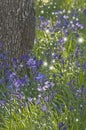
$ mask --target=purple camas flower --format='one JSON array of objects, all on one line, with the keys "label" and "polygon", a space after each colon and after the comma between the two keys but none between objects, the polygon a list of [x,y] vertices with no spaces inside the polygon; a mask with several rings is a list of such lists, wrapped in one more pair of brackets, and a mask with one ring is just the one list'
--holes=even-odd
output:
[{"label": "purple camas flower", "polygon": [[44,99],[45,102],[49,102],[49,97],[47,96],[45,96]]},{"label": "purple camas flower", "polygon": [[3,69],[3,65],[1,63],[0,68],[1,71]]},{"label": "purple camas flower", "polygon": [[59,125],[59,130],[61,129],[62,130],[67,130],[67,128],[63,122],[60,122]]},{"label": "purple camas flower", "polygon": [[40,86],[36,89],[40,92],[43,91],[43,87],[41,86]]},{"label": "purple camas flower", "polygon": [[86,89],[84,85],[82,85],[82,87],[76,90],[76,96],[80,98],[83,96],[81,95],[86,95]]},{"label": "purple camas flower", "polygon": [[44,87],[46,88],[50,88],[54,87],[54,83],[52,82],[47,81],[47,83],[46,81]]},{"label": "purple camas flower", "polygon": [[24,99],[25,98],[23,93],[18,93],[17,98],[20,99]]},{"label": "purple camas flower", "polygon": [[52,56],[54,59],[58,58],[58,56],[55,52]]},{"label": "purple camas flower", "polygon": [[21,83],[23,87],[24,86],[26,82],[26,78],[25,77],[21,79],[20,80]]},{"label": "purple camas flower", "polygon": [[29,77],[26,75],[20,79],[21,85],[24,86],[25,84],[29,85]]},{"label": "purple camas flower", "polygon": [[86,70],[86,63],[83,63],[82,65],[82,69],[85,70]]},{"label": "purple camas flower", "polygon": [[19,59],[15,58],[12,58],[11,61],[12,65],[17,65],[19,63]]},{"label": "purple camas flower", "polygon": [[43,91],[47,91],[46,90],[54,87],[54,83],[49,81],[46,81],[44,86],[42,87]]},{"label": "purple camas flower", "polygon": [[40,98],[38,98],[36,102],[36,103],[38,106],[41,102]]},{"label": "purple camas flower", "polygon": [[70,17],[66,15],[63,16],[64,19],[68,19]]},{"label": "purple camas flower", "polygon": [[78,58],[79,54],[80,51],[78,47],[77,47],[75,51],[74,56],[76,58]]},{"label": "purple camas flower", "polygon": [[66,28],[68,26],[69,22],[70,21],[66,20],[64,22],[64,27]]},{"label": "purple camas flower", "polygon": [[29,56],[25,54],[21,56],[21,59],[27,61],[29,58]]},{"label": "purple camas flower", "polygon": [[3,61],[2,64],[4,68],[4,69],[8,69],[9,68],[9,64],[5,61]]},{"label": "purple camas flower", "polygon": [[33,100],[31,97],[28,97],[27,100],[30,104]]},{"label": "purple camas flower", "polygon": [[50,82],[50,88],[53,88],[55,84],[52,82]]},{"label": "purple camas flower", "polygon": [[47,84],[43,86],[43,90],[48,90],[46,89],[50,88],[50,84]]},{"label": "purple camas flower", "polygon": [[36,65],[36,60],[34,58],[30,58],[27,62],[27,65],[30,67],[35,67]]},{"label": "purple camas flower", "polygon": [[8,89],[11,90],[13,89],[13,85],[8,85]]},{"label": "purple camas flower", "polygon": [[83,29],[85,27],[83,25],[78,22],[77,21],[76,25],[78,28]]},{"label": "purple camas flower", "polygon": [[[78,32],[79,29],[83,29],[85,27],[78,21],[80,20],[76,17],[80,14],[79,13],[75,13],[75,11],[70,11],[70,15],[68,15],[68,14],[65,10],[65,13],[64,13],[61,11],[57,12],[54,13],[58,14],[58,17],[54,24],[54,25],[51,26],[50,24],[50,20],[49,19],[47,20],[43,19],[42,21],[41,19],[40,25],[37,25],[41,27],[39,28],[46,31],[48,28],[48,30],[52,30],[52,32],[56,33],[54,32],[58,32],[61,33],[62,31],[63,35],[67,36],[72,32],[74,32],[75,35],[76,31]],[[84,12],[85,14],[85,9]],[[67,29],[67,33],[66,31]]]},{"label": "purple camas flower", "polygon": [[12,80],[16,77],[16,73],[14,71],[11,75],[10,73],[10,79]]},{"label": "purple camas flower", "polygon": [[41,107],[42,111],[45,112],[47,111],[47,107],[48,106],[44,105],[42,106]]},{"label": "purple camas flower", "polygon": [[0,106],[5,105],[6,101],[4,100],[0,100]]},{"label": "purple camas flower", "polygon": [[67,36],[69,35],[69,33],[67,29],[64,30],[64,35]]},{"label": "purple camas flower", "polygon": [[46,80],[46,76],[44,74],[40,73],[38,75],[34,77],[35,80],[40,82],[44,82]]},{"label": "purple camas flower", "polygon": [[18,79],[16,79],[16,81],[15,79],[13,83],[14,85],[17,89],[22,86],[22,84],[20,80]]},{"label": "purple camas flower", "polygon": [[48,90],[54,87],[55,84],[53,82],[47,81],[44,83],[44,81],[41,81],[45,84],[42,86],[39,85],[37,89],[39,92],[43,92]]},{"label": "purple camas flower", "polygon": [[64,39],[63,38],[59,38],[58,41],[58,42],[62,44],[63,42],[64,44]]},{"label": "purple camas flower", "polygon": [[37,67],[40,67],[43,63],[43,61],[42,60],[38,60],[37,63]]},{"label": "purple camas flower", "polygon": [[63,130],[67,130],[67,127],[65,126],[61,129]]},{"label": "purple camas flower", "polygon": [[61,121],[59,124],[59,129],[63,127],[64,125],[63,121],[62,123]]},{"label": "purple camas flower", "polygon": [[29,58],[29,59],[26,64],[28,65],[28,67],[32,69],[33,73],[37,72],[37,70],[42,64],[43,63],[42,60],[37,60],[34,58]]},{"label": "purple camas flower", "polygon": [[3,55],[4,54],[0,53],[0,59],[3,59]]},{"label": "purple camas flower", "polygon": [[40,16],[39,19],[39,20],[44,21],[44,16]]},{"label": "purple camas flower", "polygon": [[0,79],[0,84],[1,86],[4,82],[4,79]]}]

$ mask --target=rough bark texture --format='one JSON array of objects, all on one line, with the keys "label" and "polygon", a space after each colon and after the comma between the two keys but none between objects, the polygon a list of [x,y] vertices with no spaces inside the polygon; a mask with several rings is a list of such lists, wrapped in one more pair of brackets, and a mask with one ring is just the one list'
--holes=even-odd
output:
[{"label": "rough bark texture", "polygon": [[26,52],[27,52],[32,49],[34,43],[35,31],[35,19],[34,4],[34,0],[0,0],[0,41],[4,44],[3,49],[4,50],[2,51],[9,52],[10,57],[19,57]]}]

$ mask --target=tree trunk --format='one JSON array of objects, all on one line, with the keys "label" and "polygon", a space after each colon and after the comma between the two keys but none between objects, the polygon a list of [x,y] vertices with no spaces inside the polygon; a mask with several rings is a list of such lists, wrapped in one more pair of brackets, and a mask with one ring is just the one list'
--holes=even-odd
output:
[{"label": "tree trunk", "polygon": [[10,58],[15,57],[20,57],[22,54],[27,53],[32,49],[34,43],[35,33],[35,17],[34,4],[34,0],[0,0],[0,40],[3,44],[3,51],[5,52],[9,52],[9,56]]}]

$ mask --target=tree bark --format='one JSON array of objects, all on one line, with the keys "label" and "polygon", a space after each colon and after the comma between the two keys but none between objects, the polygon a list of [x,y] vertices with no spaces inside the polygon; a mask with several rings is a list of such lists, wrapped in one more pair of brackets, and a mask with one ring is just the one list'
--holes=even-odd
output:
[{"label": "tree bark", "polygon": [[20,57],[22,54],[27,53],[32,49],[34,43],[35,33],[35,17],[34,4],[34,0],[0,0],[0,40],[3,44],[3,51],[7,53],[8,52],[9,52],[9,56],[10,58],[15,57]]}]

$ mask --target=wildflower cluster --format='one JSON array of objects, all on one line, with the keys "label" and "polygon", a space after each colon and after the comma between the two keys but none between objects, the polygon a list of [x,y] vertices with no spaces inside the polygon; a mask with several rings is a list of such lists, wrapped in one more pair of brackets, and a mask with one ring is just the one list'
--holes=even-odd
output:
[{"label": "wildflower cluster", "polygon": [[[54,87],[54,83],[48,79],[46,75],[44,74],[43,73],[41,69],[43,65],[43,61],[41,60],[37,60],[35,56],[28,55],[24,55],[20,58],[22,59],[14,58],[12,59],[10,64],[6,63],[4,59],[5,56],[0,58],[1,62],[0,73],[1,76],[0,81],[1,90],[0,88],[0,99],[1,97],[0,104],[1,106],[7,103],[8,102],[13,102],[15,100],[19,102],[20,104],[20,100],[23,104],[28,103],[28,104],[32,102],[38,104],[39,100],[49,100],[47,99],[48,97],[46,96],[49,96],[48,93],[52,95],[53,93],[52,88]],[[40,101],[40,107],[42,107],[42,103]],[[49,91],[52,91],[50,93],[49,92]]]}]

